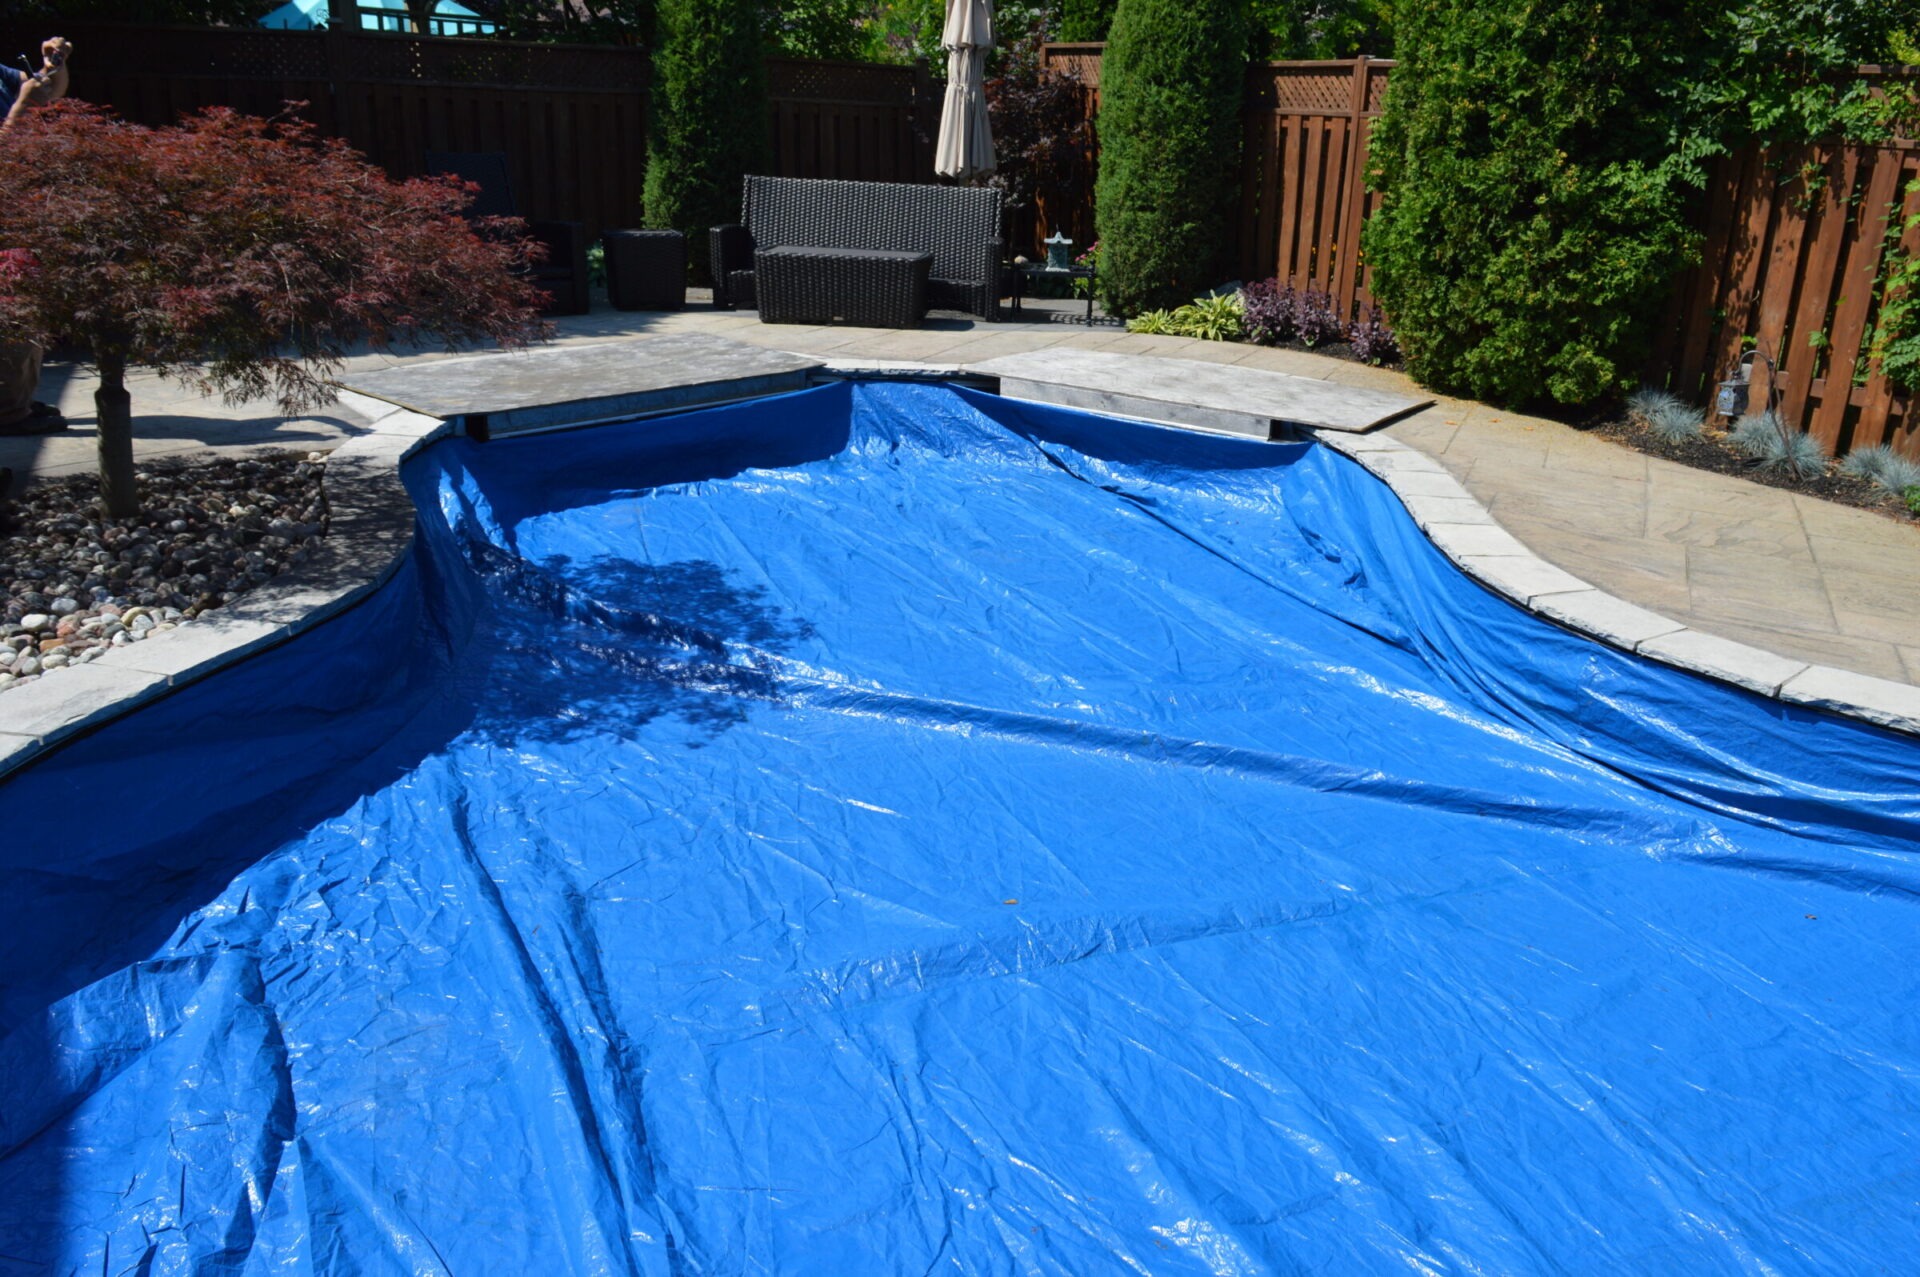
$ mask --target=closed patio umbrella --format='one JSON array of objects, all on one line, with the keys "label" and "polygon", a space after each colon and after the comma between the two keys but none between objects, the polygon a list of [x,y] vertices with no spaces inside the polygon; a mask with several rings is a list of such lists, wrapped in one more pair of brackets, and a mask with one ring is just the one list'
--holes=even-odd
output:
[{"label": "closed patio umbrella", "polygon": [[936,172],[961,180],[992,171],[996,163],[984,87],[986,60],[993,43],[991,0],[947,0],[947,13],[941,44],[949,51],[948,79],[935,158]]}]

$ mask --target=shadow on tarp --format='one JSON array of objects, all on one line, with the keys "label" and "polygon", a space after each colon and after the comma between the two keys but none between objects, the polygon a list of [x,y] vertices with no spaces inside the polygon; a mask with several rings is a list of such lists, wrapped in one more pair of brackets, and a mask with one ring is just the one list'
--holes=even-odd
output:
[{"label": "shadow on tarp", "polygon": [[[0,842],[0,868],[10,887],[0,895],[0,1076],[9,1098],[0,1108],[0,1203],[0,1267],[69,1251],[57,1165],[7,1163],[118,1068],[173,1031],[190,1002],[231,977],[259,984],[255,968],[231,976],[209,963],[150,960],[186,920],[214,900],[241,870],[391,785],[465,733],[508,748],[595,733],[629,736],[659,716],[677,716],[694,729],[690,748],[744,721],[748,703],[778,699],[764,660],[810,630],[768,603],[761,587],[734,587],[715,563],[548,562],[537,567],[440,525],[427,527],[392,582],[340,617],[63,746],[0,786],[9,815]],[[294,1132],[290,1096],[261,1138],[284,1141]],[[285,1053],[273,1029],[261,1030],[256,1053],[268,1061]],[[138,1033],[119,1023],[130,1003],[147,1007]],[[74,1040],[93,1043],[89,1059],[75,1057]]]}]

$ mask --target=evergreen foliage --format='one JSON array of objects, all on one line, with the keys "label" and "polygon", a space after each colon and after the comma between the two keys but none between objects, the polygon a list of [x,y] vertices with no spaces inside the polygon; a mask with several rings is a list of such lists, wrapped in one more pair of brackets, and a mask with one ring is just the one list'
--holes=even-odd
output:
[{"label": "evergreen foliage", "polygon": [[705,277],[708,230],[713,226],[739,221],[743,175],[768,171],[768,97],[760,23],[761,0],[659,0],[652,104],[648,121],[648,167],[644,190],[645,220],[649,226],[681,230],[686,236],[696,276]]},{"label": "evergreen foliage", "polygon": [[1686,57],[1685,0],[1636,0],[1603,6],[1590,0],[1421,0],[1396,14],[1399,58],[1372,149],[1388,199],[1366,229],[1366,248],[1376,272],[1372,289],[1392,318],[1412,375],[1436,389],[1505,404],[1547,400],[1576,405],[1627,387],[1671,275],[1689,241],[1684,202],[1658,171],[1669,139],[1648,105],[1650,81]]},{"label": "evergreen foliage", "polygon": [[1068,42],[1085,41],[1103,41],[1107,38],[1118,0],[1059,0],[1059,40]]},{"label": "evergreen foliage", "polygon": [[1251,59],[1306,60],[1343,59],[1365,55],[1384,58],[1393,56],[1393,0],[1250,0]]},{"label": "evergreen foliage", "polygon": [[1687,220],[1713,157],[1755,140],[1782,143],[1885,127],[1850,66],[1885,53],[1895,28],[1914,19],[1917,0],[1561,0],[1413,0],[1394,8],[1395,67],[1385,116],[1373,137],[1374,180],[1388,195],[1364,240],[1376,272],[1374,291],[1391,314],[1413,375],[1434,388],[1508,404],[1544,401],[1579,404],[1626,389],[1646,352],[1649,331],[1674,275],[1697,249],[1699,235]]},{"label": "evergreen foliage", "polygon": [[1246,48],[1246,0],[1119,0],[1102,69],[1101,153],[1096,193],[1103,301],[1112,313],[1123,316],[1176,306],[1219,281],[1220,264],[1230,241],[1228,220],[1234,210],[1241,139],[1241,106]]}]

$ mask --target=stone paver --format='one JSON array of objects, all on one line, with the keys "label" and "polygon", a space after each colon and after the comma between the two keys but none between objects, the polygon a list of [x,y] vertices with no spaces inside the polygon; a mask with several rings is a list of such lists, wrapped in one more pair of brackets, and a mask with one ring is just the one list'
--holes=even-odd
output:
[{"label": "stone paver", "polygon": [[[1745,645],[1773,655],[1749,664],[1743,680],[1763,684],[1812,663],[1920,686],[1920,529],[1881,516],[1645,457],[1563,424],[1442,397],[1432,407],[1387,427],[1384,433],[1434,458],[1520,543],[1586,583],[1703,633],[1670,645],[1669,656],[1710,667]],[[1125,334],[1116,327],[1054,322],[1045,303],[1029,309],[1029,322],[990,325],[942,316],[913,331],[762,325],[753,314],[719,312],[697,303],[677,313],[622,313],[604,309],[558,322],[560,343],[591,344],[612,338],[702,332],[805,355],[959,364],[1056,347],[1194,359],[1312,377],[1426,399],[1431,397],[1402,375],[1306,353]],[[226,406],[139,374],[131,379],[142,457],[247,452],[266,447],[328,449],[369,429],[361,415],[340,406],[286,422],[265,403]],[[94,466],[90,377],[71,367],[50,362],[41,390],[75,421],[65,436],[0,440],[0,463],[32,477],[89,472]],[[1422,524],[1486,525],[1489,519],[1438,491],[1412,500]],[[445,357],[427,353],[357,355],[348,368],[366,370]],[[1623,613],[1617,623],[1637,633],[1656,623]],[[1558,596],[1570,613],[1587,608],[1582,595]],[[1456,533],[1478,548],[1501,544],[1476,533]],[[1644,650],[1661,651],[1666,638],[1654,638]]]}]

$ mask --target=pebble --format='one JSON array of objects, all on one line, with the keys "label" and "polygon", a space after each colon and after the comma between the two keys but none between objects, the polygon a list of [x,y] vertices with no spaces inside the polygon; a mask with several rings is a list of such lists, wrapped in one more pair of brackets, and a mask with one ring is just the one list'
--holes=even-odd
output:
[{"label": "pebble", "polygon": [[139,470],[143,513],[127,520],[106,519],[97,506],[97,481],[90,475],[38,484],[0,510],[0,690],[37,680],[43,671],[94,661],[111,646],[123,647],[188,623],[307,559],[314,539],[325,534],[326,509],[320,486],[325,453],[198,462],[190,466],[153,464]]}]

